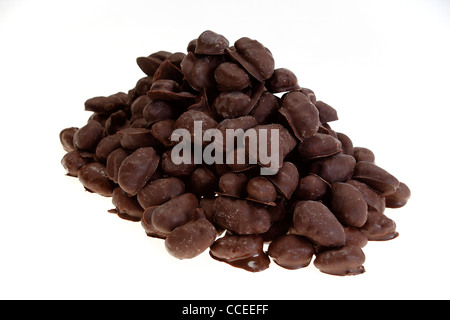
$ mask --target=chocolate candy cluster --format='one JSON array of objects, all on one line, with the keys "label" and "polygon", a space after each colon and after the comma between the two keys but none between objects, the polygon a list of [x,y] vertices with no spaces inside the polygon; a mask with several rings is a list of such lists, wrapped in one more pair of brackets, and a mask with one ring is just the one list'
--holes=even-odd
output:
[{"label": "chocolate candy cluster", "polygon": [[[148,236],[164,239],[167,252],[179,259],[190,259],[207,250],[214,259],[254,272],[268,268],[271,261],[287,269],[298,269],[309,265],[315,255],[314,265],[322,272],[337,275],[352,275],[364,272],[365,255],[362,250],[368,240],[389,240],[398,236],[395,223],[384,214],[385,208],[399,208],[406,204],[410,196],[408,187],[376,164],[373,152],[366,148],[353,146],[351,139],[343,133],[333,131],[329,123],[338,119],[336,109],[317,99],[312,90],[299,86],[295,74],[286,68],[275,69],[272,53],[259,42],[245,37],[238,40],[231,47],[227,38],[211,31],[206,31],[188,44],[187,53],[161,51],[137,59],[137,64],[145,74],[128,93],[121,92],[108,96],[93,97],[85,102],[85,110],[93,112],[85,126],[64,129],[59,136],[66,153],[61,162],[69,176],[77,177],[87,191],[110,197],[115,208],[111,212],[124,219],[140,222]],[[261,174],[260,168],[265,165],[258,157],[252,163],[250,149],[246,147],[244,161],[224,161],[237,158],[238,150],[225,150],[222,161],[211,163],[203,161],[175,161],[172,150],[181,142],[172,138],[176,129],[184,129],[194,137],[198,122],[202,135],[214,128],[224,133],[228,129],[254,130],[257,137],[268,130],[277,133],[277,141],[267,139],[267,146],[278,148],[277,170],[269,175]],[[210,145],[193,139],[186,142],[203,151]],[[189,159],[195,155],[183,154]]]}]

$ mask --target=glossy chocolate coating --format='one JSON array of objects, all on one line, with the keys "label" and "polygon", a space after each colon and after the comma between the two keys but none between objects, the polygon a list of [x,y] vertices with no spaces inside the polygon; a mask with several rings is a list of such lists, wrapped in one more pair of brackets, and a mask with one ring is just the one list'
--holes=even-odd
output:
[{"label": "glossy chocolate coating", "polygon": [[110,153],[107,158],[106,163],[106,173],[109,179],[115,182],[116,183],[118,183],[118,175],[119,169],[123,161],[128,157],[129,153],[125,150],[122,148],[118,148]]},{"label": "glossy chocolate coating", "polygon": [[74,146],[78,149],[85,150],[94,151],[98,143],[101,139],[103,135],[103,127],[98,121],[92,120],[75,132],[73,138],[73,142]]},{"label": "glossy chocolate coating", "polygon": [[75,177],[77,177],[79,172],[80,168],[89,163],[92,162],[91,158],[83,156],[83,153],[77,150],[74,150],[69,152],[64,155],[61,161],[61,163],[66,170],[67,174],[67,175]]},{"label": "glossy chocolate coating", "polygon": [[400,183],[395,177],[385,170],[378,166],[370,162],[360,161],[355,164],[354,173],[352,179],[355,179],[361,181],[382,194],[382,195],[387,196],[393,194],[399,185]]},{"label": "glossy chocolate coating", "polygon": [[391,208],[399,208],[405,206],[408,201],[411,195],[411,192],[409,188],[405,183],[401,182],[400,182],[399,186],[396,189],[394,193],[385,197],[386,205],[386,207]]},{"label": "glossy chocolate coating", "polygon": [[206,30],[199,36],[196,42],[195,50],[195,54],[207,54],[211,55],[224,54],[226,49],[229,45],[229,41],[222,35],[216,33],[210,30]]},{"label": "glossy chocolate coating", "polygon": [[319,112],[317,109],[305,95],[299,92],[290,92],[283,97],[281,107],[279,111],[289,124],[296,137],[301,141],[316,134],[318,131],[320,122],[319,117]]},{"label": "glossy chocolate coating", "polygon": [[365,184],[361,182],[356,180],[351,179],[346,181],[346,183],[351,185],[355,187],[360,191],[364,198],[369,208],[377,211],[381,213],[383,213],[385,209],[386,205],[385,198],[377,192],[372,189]]},{"label": "glossy chocolate coating", "polygon": [[236,118],[248,115],[251,110],[251,104],[250,106],[251,99],[248,95],[242,92],[238,91],[231,92],[224,92],[219,95],[216,99],[214,103],[214,108],[218,115],[225,119],[229,119]]},{"label": "glossy chocolate coating", "polygon": [[246,193],[246,189],[248,181],[248,177],[242,173],[236,173],[230,172],[226,173],[220,177],[219,184],[218,186],[221,194],[226,196],[230,196],[238,198],[244,198]]},{"label": "glossy chocolate coating", "polygon": [[264,92],[261,96],[257,103],[250,113],[256,120],[258,124],[267,124],[275,122],[278,116],[278,110],[280,107],[278,100],[276,96],[268,92]]},{"label": "glossy chocolate coating", "polygon": [[123,161],[119,168],[118,175],[118,183],[122,189],[132,196],[137,194],[142,189],[153,174],[158,166],[159,162],[159,157],[154,149],[150,147],[144,147],[136,150]]},{"label": "glossy chocolate coating", "polygon": [[94,192],[106,197],[111,197],[115,186],[113,182],[107,177],[106,172],[106,167],[102,164],[98,162],[94,162],[85,165],[79,169],[78,174],[78,178],[87,191]]},{"label": "glossy chocolate coating", "polygon": [[112,202],[114,206],[115,205],[118,216],[124,219],[132,221],[140,221],[143,215],[144,209],[140,205],[137,200],[135,196],[130,198],[127,193],[119,187],[118,187],[113,190],[112,198]]},{"label": "glossy chocolate coating", "polygon": [[296,90],[300,89],[298,83],[297,78],[293,72],[285,68],[275,69],[270,79],[268,79],[266,85],[269,92],[273,93],[277,93]]},{"label": "glossy chocolate coating", "polygon": [[315,135],[304,140],[302,143],[298,144],[297,148],[300,155],[303,159],[312,159],[330,156],[338,153],[342,152],[342,144],[339,140],[328,134],[316,133]]},{"label": "glossy chocolate coating", "polygon": [[214,226],[206,219],[200,219],[188,222],[174,229],[165,239],[165,246],[168,252],[173,256],[179,259],[190,259],[197,256],[206,250],[212,245],[216,238],[217,232]]},{"label": "glossy chocolate coating", "polygon": [[168,177],[154,180],[149,182],[138,192],[137,196],[137,200],[143,208],[147,208],[153,206],[157,206],[162,204],[174,197],[178,196],[185,193],[185,185],[182,180],[175,177]]},{"label": "glossy chocolate coating", "polygon": [[127,95],[123,92],[118,92],[118,93],[105,97],[106,96],[101,96],[88,99],[85,103],[85,111],[91,111],[99,113],[111,113],[117,111],[122,108],[127,104],[127,99],[128,99]]},{"label": "glossy chocolate coating", "polygon": [[224,91],[229,92],[234,91],[238,91],[242,90],[246,88],[250,85],[250,79],[248,74],[237,64],[229,62],[225,62],[220,64],[215,71],[214,76],[217,86],[220,91]]},{"label": "glossy chocolate coating", "polygon": [[242,200],[221,196],[216,198],[214,206],[215,213],[214,218],[217,223],[226,229],[227,229],[239,234],[257,234],[266,232],[270,226],[270,215],[266,208],[260,205],[254,204],[246,200]]},{"label": "glossy chocolate coating", "polygon": [[300,179],[297,187],[295,191],[295,195],[301,200],[318,200],[325,196],[330,188],[330,184],[325,180],[319,176],[315,174],[310,174]]},{"label": "glossy chocolate coating", "polygon": [[375,163],[375,156],[373,152],[370,149],[362,147],[354,147],[353,152],[353,156],[356,160],[357,162],[360,161],[364,161],[368,162]]},{"label": "glossy chocolate coating", "polygon": [[104,162],[105,162],[110,153],[117,149],[121,147],[121,136],[117,134],[113,134],[105,137],[101,139],[96,148],[95,154],[98,160]]},{"label": "glossy chocolate coating", "polygon": [[272,176],[268,176],[268,178],[275,186],[281,195],[286,199],[290,199],[293,193],[296,189],[299,181],[299,173],[297,167],[293,163],[289,162],[284,162],[281,168],[279,169],[277,174]]},{"label": "glossy chocolate coating", "polygon": [[250,180],[247,185],[247,191],[248,197],[247,199],[251,200],[255,200],[264,203],[272,203],[275,201],[277,194],[275,187],[269,180],[263,177],[255,177]]},{"label": "glossy chocolate coating", "polygon": [[313,246],[305,239],[300,236],[292,234],[287,234],[279,237],[270,243],[268,250],[268,255],[279,265],[287,269],[297,269],[305,267],[309,265],[313,256],[314,252]]},{"label": "glossy chocolate coating", "polygon": [[204,89],[210,89],[216,86],[214,75],[216,69],[224,60],[222,56],[216,56],[218,55],[210,56],[198,57],[190,51],[186,56],[181,63],[181,69],[183,73],[186,80],[188,81],[192,88],[198,91],[202,91]]},{"label": "glossy chocolate coating", "polygon": [[330,157],[321,159],[314,161],[310,168],[311,172],[316,174],[331,184],[335,182],[341,182],[351,178],[353,174],[355,167],[356,162],[353,157],[342,153],[339,153]]},{"label": "glossy chocolate coating", "polygon": [[365,256],[363,252],[360,247],[356,246],[343,246],[343,247],[336,249],[329,250],[318,253],[314,261],[314,265],[322,272],[334,275],[342,276],[351,275],[355,275],[360,274],[365,272],[363,265],[365,261]]},{"label": "glossy chocolate coating", "polygon": [[332,107],[324,102],[319,100],[314,103],[319,112],[319,116],[320,122],[324,124],[329,122],[338,120],[338,118],[337,111]]},{"label": "glossy chocolate coating", "polygon": [[330,210],[323,204],[317,201],[300,201],[295,207],[293,219],[293,228],[292,232],[299,235],[302,235],[312,240],[313,242],[326,247],[338,247],[344,245],[346,238],[345,232],[342,226]]},{"label": "glossy chocolate coating", "polygon": [[74,146],[73,139],[75,132],[79,129],[76,127],[72,127],[61,130],[60,135],[59,134],[61,145],[62,143],[63,148],[66,152],[70,152],[76,150],[76,147]]},{"label": "glossy chocolate coating", "polygon": [[387,217],[382,213],[375,211],[369,211],[367,220],[365,224],[360,228],[361,232],[367,237],[369,241],[379,241],[390,240],[398,236],[398,232],[396,232],[396,226],[395,222]]},{"label": "glossy chocolate coating", "polygon": [[194,220],[198,203],[197,197],[191,193],[186,193],[181,195],[177,196],[166,202],[154,210],[151,221],[153,226],[157,231],[165,233],[171,232],[176,228],[192,220]]},{"label": "glossy chocolate coating", "polygon": [[247,37],[243,37],[236,41],[233,48],[228,49],[229,54],[242,65],[244,69],[260,82],[270,78],[274,71],[274,60],[270,50],[265,47],[259,42],[257,40],[253,40]]},{"label": "glossy chocolate coating", "polygon": [[269,267],[270,261],[267,255],[263,251],[263,241],[261,237],[256,235],[232,235],[228,234],[223,237],[216,240],[210,248],[210,254],[214,259],[225,262],[233,266],[244,269],[248,271],[255,272],[263,271]]},{"label": "glossy chocolate coating", "polygon": [[338,182],[332,185],[331,190],[331,210],[340,221],[347,226],[360,227],[364,225],[367,220],[368,210],[367,204],[363,196],[359,190],[350,184]]},{"label": "glossy chocolate coating", "polygon": [[150,101],[144,108],[142,114],[146,121],[150,124],[160,120],[173,119],[175,118],[177,113],[176,108],[172,106],[173,105],[166,101]]}]

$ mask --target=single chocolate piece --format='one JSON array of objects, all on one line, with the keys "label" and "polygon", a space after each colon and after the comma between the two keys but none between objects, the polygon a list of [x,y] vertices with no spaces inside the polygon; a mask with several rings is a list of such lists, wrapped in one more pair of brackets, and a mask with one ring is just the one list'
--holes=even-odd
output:
[{"label": "single chocolate piece", "polygon": [[247,193],[248,195],[247,200],[254,200],[266,204],[271,204],[275,205],[274,201],[276,200],[277,193],[274,185],[267,179],[263,177],[255,177],[250,180],[247,185]]},{"label": "single chocolate piece", "polygon": [[[153,76],[155,72],[163,61],[165,59],[160,59],[163,57],[149,55],[151,56],[147,57],[137,57],[136,61],[138,65],[145,74],[151,77],[153,77]],[[160,52],[165,54],[169,54],[171,53],[165,52]]]},{"label": "single chocolate piece", "polygon": [[353,151],[354,149],[352,141],[348,136],[343,133],[338,132],[336,133],[338,141],[341,141],[342,145],[343,152],[344,154],[352,156],[353,155]]},{"label": "single chocolate piece", "polygon": [[364,161],[368,162],[375,163],[375,156],[373,152],[369,149],[362,147],[354,147],[353,152],[353,156],[356,160],[357,162],[360,161]]},{"label": "single chocolate piece", "polygon": [[103,135],[103,127],[98,121],[92,120],[75,132],[73,138],[73,142],[74,146],[78,149],[91,151],[95,151],[96,146],[101,139]]},{"label": "single chocolate piece", "polygon": [[118,187],[113,190],[112,197],[112,203],[116,208],[116,212],[118,216],[126,220],[135,221],[140,221],[143,215],[144,210],[139,204],[136,197],[129,197],[127,193],[119,187]]},{"label": "single chocolate piece", "polygon": [[[153,82],[160,80],[168,79],[169,80],[173,80],[177,82],[181,82],[183,78],[183,75],[179,67],[170,61],[170,57],[169,57],[161,63],[158,68],[155,72],[153,76],[152,81]],[[180,62],[185,55],[182,53],[177,53],[181,55],[181,57]]]},{"label": "single chocolate piece", "polygon": [[[222,121],[217,125],[217,129],[221,131],[223,137],[223,141],[224,149],[224,151],[228,143],[232,143],[227,141],[227,129],[237,130],[241,128],[244,132],[249,129],[254,127],[258,124],[255,118],[251,116],[242,116],[244,117],[240,117],[232,119],[226,119]],[[237,144],[237,138],[235,138],[234,145],[235,147]]]},{"label": "single chocolate piece", "polygon": [[337,111],[332,107],[322,101],[316,101],[314,104],[318,110],[319,112],[319,118],[321,123],[324,124],[329,122],[338,120],[338,118]]},{"label": "single chocolate piece", "polygon": [[211,170],[204,166],[197,168],[191,173],[189,186],[192,192],[199,197],[210,197],[214,196],[215,191],[218,190],[218,184],[219,180]]},{"label": "single chocolate piece", "polygon": [[305,267],[309,265],[313,256],[314,252],[313,246],[307,241],[303,237],[296,235],[292,234],[288,234],[279,237],[270,243],[268,250],[268,255],[279,265],[287,269],[297,269]]},{"label": "single chocolate piece", "polygon": [[236,118],[248,115],[251,110],[250,106],[251,98],[246,94],[242,92],[238,91],[232,92],[224,92],[219,95],[214,102],[213,106],[218,115],[223,118],[228,119]]},{"label": "single chocolate piece", "polygon": [[297,187],[295,191],[295,196],[302,200],[318,200],[322,198],[328,191],[331,186],[328,182],[319,176],[315,174],[310,174],[300,179]]},{"label": "single chocolate piece", "polygon": [[284,162],[281,168],[279,169],[277,174],[272,176],[266,177],[272,182],[283,197],[289,200],[297,187],[299,180],[299,173],[297,167],[293,163],[289,162]]},{"label": "single chocolate piece", "polygon": [[383,196],[387,196],[393,194],[399,185],[400,183],[397,179],[385,170],[378,166],[370,162],[360,161],[356,163],[352,179],[355,179],[361,181],[382,194]]},{"label": "single chocolate piece", "polygon": [[367,220],[368,210],[367,204],[363,196],[359,190],[353,186],[347,183],[337,182],[332,185],[331,190],[331,210],[342,223],[349,226],[358,227],[362,227]]},{"label": "single chocolate piece", "polygon": [[317,254],[316,258],[314,261],[314,265],[322,272],[329,274],[341,276],[354,275],[360,274],[365,272],[363,265],[365,261],[365,256],[363,252],[360,247],[356,246],[346,246],[336,249],[328,250]]},{"label": "single chocolate piece", "polygon": [[233,48],[227,48],[227,50],[232,57],[233,58],[244,67],[244,69],[260,82],[270,78],[274,71],[274,60],[270,50],[265,47],[258,41],[243,37],[236,41]]},{"label": "single chocolate piece", "polygon": [[219,181],[219,185],[218,185],[221,195],[234,197],[239,198],[244,198],[245,196],[248,179],[246,175],[242,173],[238,173],[228,172],[221,176]]},{"label": "single chocolate piece", "polygon": [[215,71],[214,76],[217,86],[220,91],[224,91],[229,92],[242,90],[246,88],[250,85],[250,79],[248,74],[237,64],[229,62],[225,62],[220,64]]},{"label": "single chocolate piece", "polygon": [[130,124],[130,121],[126,112],[122,110],[119,110],[111,114],[105,122],[105,130],[107,134],[111,135],[122,129],[128,128]]},{"label": "single chocolate piece", "polygon": [[196,168],[196,164],[194,162],[193,155],[192,155],[190,163],[187,163],[183,162],[179,164],[175,164],[172,160],[171,156],[172,152],[172,150],[171,150],[164,152],[161,157],[161,166],[164,172],[170,176],[177,177],[182,177],[190,175],[195,169]]},{"label": "single chocolate piece", "polygon": [[105,97],[106,96],[101,96],[88,99],[85,103],[85,110],[94,112],[99,113],[112,113],[126,106],[128,98],[127,94],[123,92],[118,92],[118,93]]},{"label": "single chocolate piece", "polygon": [[360,229],[352,227],[344,226],[344,230],[346,234],[346,237],[345,246],[349,246],[354,245],[359,247],[362,248],[366,246],[368,242],[368,239]]},{"label": "single chocolate piece", "polygon": [[261,237],[256,235],[232,235],[228,234],[223,237],[216,240],[210,248],[210,254],[214,259],[225,262],[235,267],[242,268],[248,271],[255,272],[263,271],[269,267],[270,260],[263,250],[263,241]]},{"label": "single chocolate piece", "polygon": [[124,160],[120,166],[118,173],[118,182],[121,188],[126,191],[129,195],[134,196],[142,189],[153,174],[158,166],[159,162],[159,157],[155,150],[151,147],[147,147],[143,148],[140,148],[135,151]]},{"label": "single chocolate piece", "polygon": [[342,144],[339,140],[328,134],[316,133],[315,135],[306,139],[298,145],[297,149],[300,155],[304,159],[312,159],[326,157],[342,152]]},{"label": "single chocolate piece", "polygon": [[306,96],[299,92],[291,92],[283,96],[281,108],[278,110],[287,121],[296,137],[301,141],[316,134],[318,131],[320,122],[319,119],[319,112],[317,109]]},{"label": "single chocolate piece", "polygon": [[[216,128],[218,124],[212,117],[205,113],[200,111],[194,110],[188,110],[179,116],[175,123],[174,128],[177,129],[184,129],[188,130],[191,135],[191,141],[194,142],[194,134],[195,122],[201,122],[201,130],[202,138],[206,130]],[[210,144],[206,142],[202,143]]]},{"label": "single chocolate piece", "polygon": [[191,193],[186,193],[175,197],[156,208],[152,215],[152,224],[155,229],[160,232],[167,233],[172,232],[176,228],[192,220],[194,220],[198,203],[197,197]]},{"label": "single chocolate piece", "polygon": [[216,85],[214,75],[216,69],[224,60],[223,56],[218,55],[198,57],[190,51],[186,56],[181,63],[181,69],[183,73],[185,78],[194,90],[201,91],[205,89],[211,89]]},{"label": "single chocolate piece", "polygon": [[195,98],[195,95],[188,92],[181,91],[179,84],[175,81],[170,79],[158,79],[160,80],[154,81],[150,89],[147,93],[148,97],[153,100],[175,101],[180,100],[190,100]]},{"label": "single chocolate piece", "polygon": [[122,148],[129,150],[136,150],[140,148],[147,147],[157,147],[157,141],[152,134],[152,132],[150,129],[142,128],[127,128],[116,132],[120,137],[120,144]]},{"label": "single chocolate piece", "polygon": [[335,182],[341,182],[351,178],[355,169],[356,160],[353,157],[342,153],[339,153],[330,157],[321,159],[314,161],[310,168],[311,172],[316,174],[331,184]]},{"label": "single chocolate piece", "polygon": [[115,134],[107,136],[100,140],[96,148],[95,154],[98,160],[98,161],[105,162],[110,153],[117,149],[121,147],[121,136],[117,134]]},{"label": "single chocolate piece", "polygon": [[276,96],[268,92],[264,92],[261,96],[257,103],[250,113],[256,120],[258,124],[267,124],[275,122],[277,118],[278,114],[278,110],[280,107],[278,100]]},{"label": "single chocolate piece", "polygon": [[306,88],[302,88],[298,91],[300,92],[306,96],[314,105],[317,101],[315,94],[313,91],[313,90]]},{"label": "single chocolate piece", "polygon": [[60,132],[59,138],[64,150],[67,152],[70,152],[76,150],[76,147],[74,146],[73,139],[75,132],[78,131],[78,127],[72,127],[64,129]]},{"label": "single chocolate piece", "polygon": [[168,177],[154,180],[149,182],[138,192],[137,196],[137,200],[143,208],[160,205],[166,202],[175,197],[185,193],[185,185],[182,180],[174,177]]},{"label": "single chocolate piece", "polygon": [[229,42],[224,36],[209,30],[206,30],[199,36],[196,42],[195,51],[194,49],[195,54],[201,54],[216,55],[225,54],[225,49],[229,47]]},{"label": "single chocolate piece", "polygon": [[102,164],[98,162],[94,162],[85,165],[79,169],[78,176],[79,180],[87,191],[94,192],[106,197],[111,197],[115,186],[113,182],[109,180],[106,174],[106,167]]},{"label": "single chocolate piece", "polygon": [[277,93],[289,91],[299,90],[300,88],[298,84],[297,78],[293,72],[285,68],[275,69],[270,79],[266,83],[268,91],[272,93]]},{"label": "single chocolate piece", "polygon": [[396,189],[394,193],[385,197],[386,203],[386,207],[391,208],[398,208],[402,207],[406,204],[409,199],[411,195],[411,192],[409,188],[405,183],[401,182],[400,183],[399,185]]},{"label": "single chocolate piece", "polygon": [[93,161],[88,157],[84,157],[82,153],[78,150],[74,150],[69,152],[64,155],[61,161],[61,163],[66,170],[67,174],[67,175],[75,177],[77,177],[79,172],[80,168],[89,163]]},{"label": "single chocolate piece", "polygon": [[215,221],[225,228],[239,234],[257,234],[266,232],[270,226],[270,215],[266,208],[260,205],[254,204],[246,200],[241,200],[220,196],[216,198],[214,206],[215,213],[214,217]]},{"label": "single chocolate piece", "polygon": [[171,147],[175,145],[175,144],[176,143],[171,140],[171,136],[173,132],[175,129],[175,120],[169,119],[167,120],[162,120],[157,122],[152,125],[151,130],[153,137],[160,143],[166,147]]},{"label": "single chocolate piece", "polygon": [[187,223],[176,228],[169,234],[165,240],[165,247],[170,254],[176,258],[181,259],[190,259],[197,256],[209,248],[215,240],[217,236],[217,232],[214,226],[206,219],[198,219],[198,220],[187,222]]},{"label": "single chocolate piece", "polygon": [[109,179],[115,182],[116,183],[118,183],[118,175],[119,169],[123,161],[128,157],[129,153],[125,150],[121,148],[118,148],[110,153],[107,158],[106,163],[106,173]]},{"label": "single chocolate piece", "polygon": [[376,192],[365,184],[361,182],[356,180],[351,179],[344,182],[351,185],[355,187],[360,191],[364,198],[369,208],[377,211],[381,213],[383,213],[386,207],[385,198],[377,192]]},{"label": "single chocolate piece", "polygon": [[143,118],[143,111],[146,105],[151,102],[151,100],[147,95],[144,95],[137,97],[132,103],[130,107],[131,115],[130,121],[132,122],[139,118]]},{"label": "single chocolate piece", "polygon": [[338,247],[344,245],[346,238],[345,232],[342,226],[330,210],[323,204],[317,201],[300,201],[295,205],[293,220],[293,228],[292,233],[305,236],[319,245],[327,247]]},{"label": "single chocolate piece", "polygon": [[153,206],[145,209],[143,216],[141,220],[141,224],[145,231],[147,235],[147,236],[152,237],[163,239],[167,237],[170,232],[163,232],[156,229],[153,225],[152,221],[152,217],[154,212],[158,207],[159,206]]},{"label": "single chocolate piece", "polygon": [[152,101],[147,104],[144,108],[142,113],[144,117],[149,124],[162,120],[171,119],[175,119],[177,114],[176,108],[172,106],[169,101]]},{"label": "single chocolate piece", "polygon": [[369,241],[382,241],[394,239],[398,236],[398,232],[396,232],[396,226],[395,222],[387,217],[383,214],[376,211],[368,211],[368,217],[366,223],[360,229],[364,235],[368,238]]}]

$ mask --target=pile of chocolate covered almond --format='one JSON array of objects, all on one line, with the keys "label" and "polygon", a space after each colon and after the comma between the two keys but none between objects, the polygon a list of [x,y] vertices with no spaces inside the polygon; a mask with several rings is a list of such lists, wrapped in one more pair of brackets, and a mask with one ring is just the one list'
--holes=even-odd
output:
[{"label": "pile of chocolate covered almond", "polygon": [[[124,219],[140,222],[147,236],[164,239],[168,253],[179,259],[191,259],[208,250],[212,258],[252,272],[261,271],[269,267],[271,260],[286,269],[299,269],[313,263],[322,272],[337,275],[363,274],[365,257],[362,248],[371,240],[389,240],[398,236],[395,223],[384,214],[385,208],[399,208],[406,204],[410,196],[408,187],[376,164],[373,152],[365,147],[354,147],[348,135],[332,130],[330,122],[338,120],[336,109],[317,99],[313,91],[300,86],[294,73],[284,68],[276,68],[271,52],[259,42],[245,37],[237,40],[232,47],[225,37],[211,31],[206,31],[188,44],[187,53],[161,51],[137,59],[137,63],[146,76],[138,80],[134,88],[129,91],[87,99],[84,109],[92,113],[84,127],[64,129],[60,135],[61,143],[67,152],[61,161],[69,176],[77,177],[86,190],[111,198],[115,209],[109,210]],[[270,151],[266,156],[253,150],[263,148]],[[239,133],[231,138],[226,134],[230,130]],[[198,153],[211,157],[199,159]],[[177,132],[188,133],[180,136]]]}]

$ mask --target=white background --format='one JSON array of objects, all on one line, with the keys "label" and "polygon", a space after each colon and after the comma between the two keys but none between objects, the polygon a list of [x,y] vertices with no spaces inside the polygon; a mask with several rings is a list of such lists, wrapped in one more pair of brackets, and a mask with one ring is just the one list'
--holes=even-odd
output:
[{"label": "white background", "polygon": [[[1,201],[0,206],[0,299],[383,299],[450,299],[449,245],[450,227],[449,190],[449,168],[450,2],[445,0],[411,1],[242,1],[36,1],[0,0],[0,138],[2,148],[0,162]],[[376,163],[410,185],[412,197],[406,207],[385,212],[396,221],[400,237],[392,241],[371,243],[364,249],[366,274],[352,277],[335,277],[320,273],[313,265],[297,271],[288,271],[273,264],[264,272],[253,274],[210,259],[207,252],[192,260],[180,262],[165,252],[163,241],[146,237],[139,223],[125,221],[107,212],[112,206],[111,199],[87,193],[76,179],[67,177],[59,161],[64,154],[58,136],[61,129],[72,126],[83,127],[89,116],[82,105],[87,98],[129,90],[143,74],[134,62],[136,58],[160,50],[185,52],[188,42],[207,28],[224,35],[232,42],[244,36],[259,40],[272,51],[277,67],[288,67],[298,76],[300,86],[312,88],[318,97],[338,110],[340,120],[331,124],[333,128],[350,136],[355,145],[368,147],[376,153]]]}]

